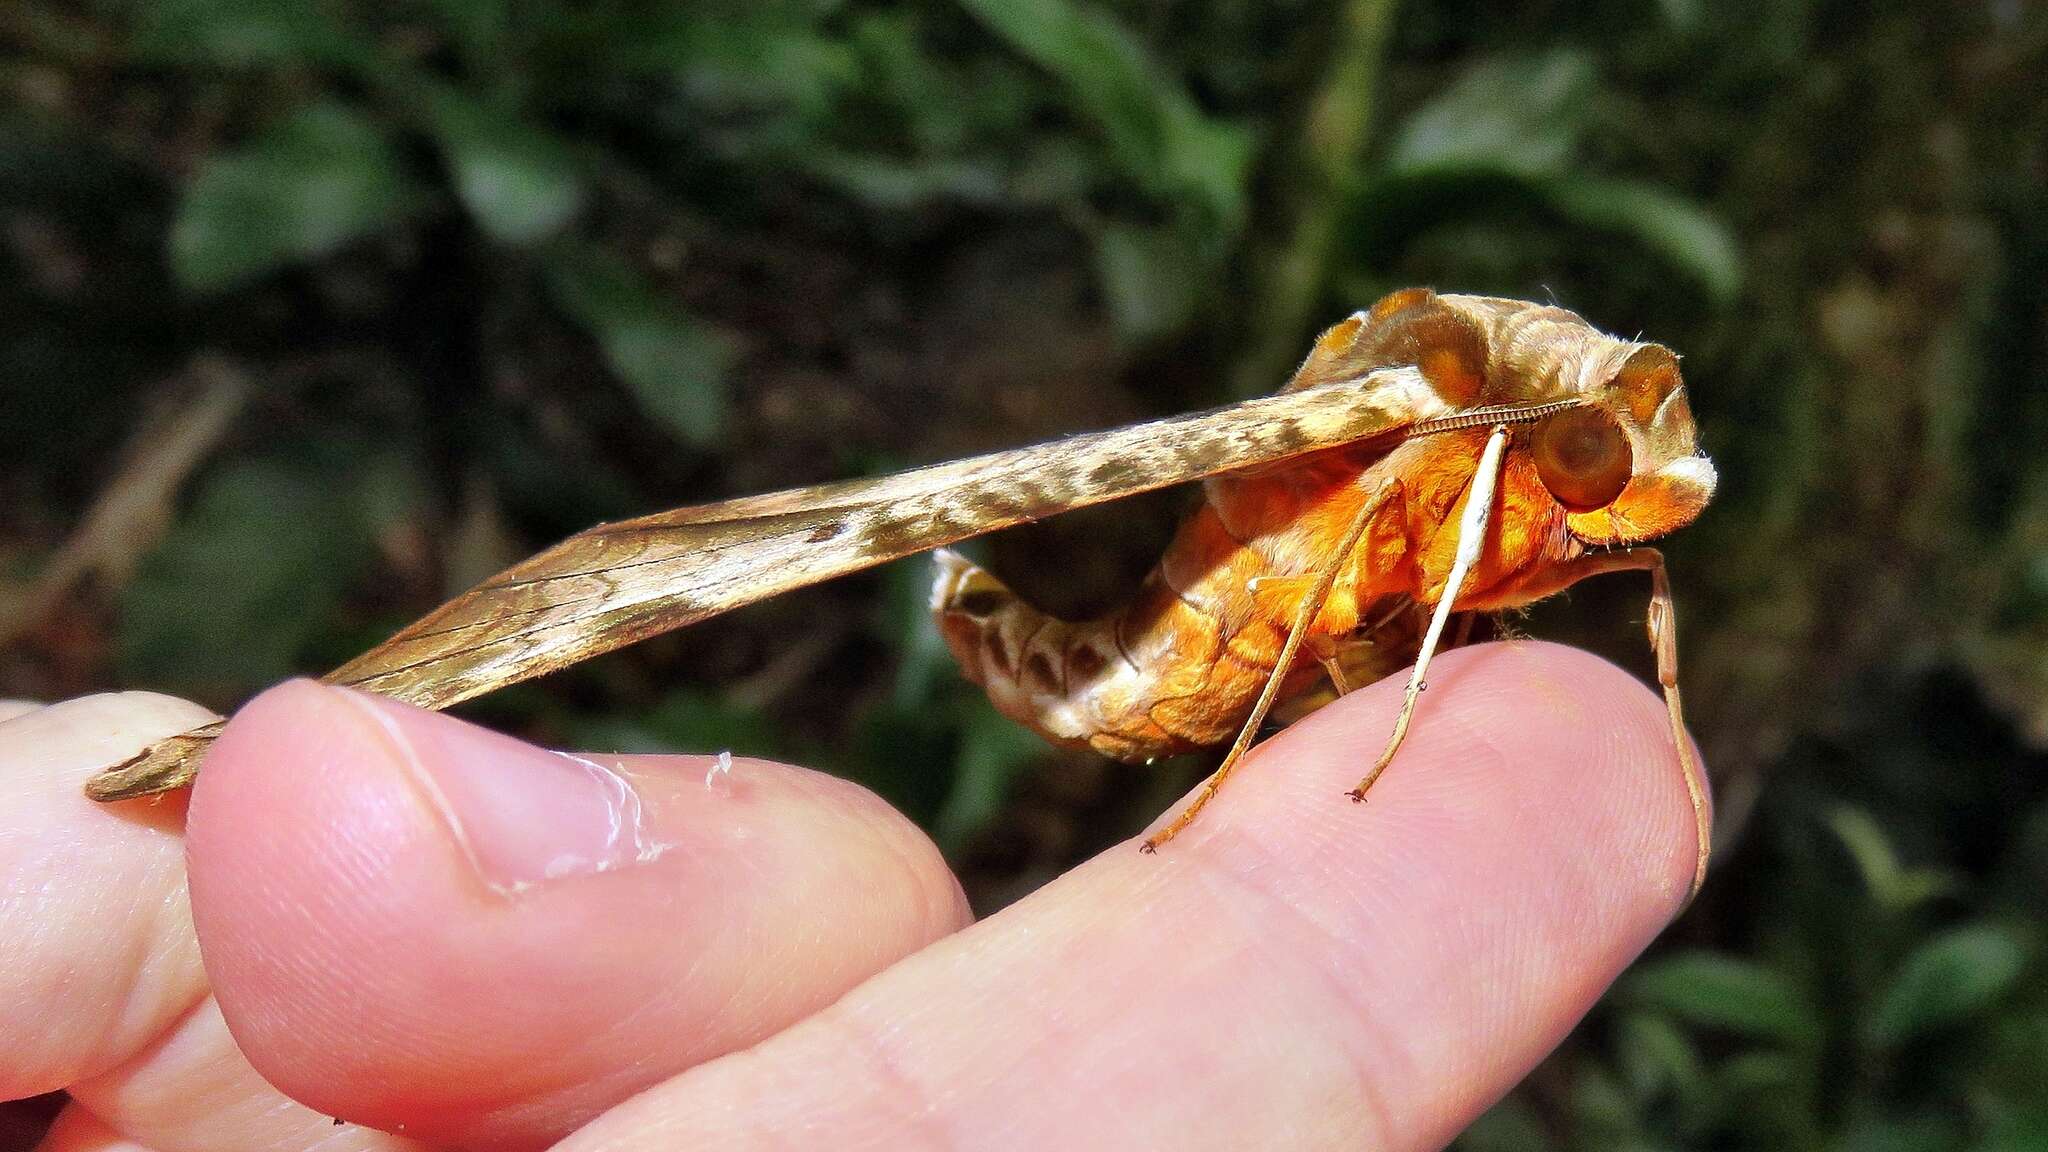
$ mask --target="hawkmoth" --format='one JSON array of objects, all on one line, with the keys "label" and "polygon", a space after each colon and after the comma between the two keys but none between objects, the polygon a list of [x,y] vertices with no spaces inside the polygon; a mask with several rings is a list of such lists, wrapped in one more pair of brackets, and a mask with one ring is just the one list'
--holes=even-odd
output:
[{"label": "hawkmoth", "polygon": [[[1360,801],[1398,748],[1451,615],[1524,606],[1598,573],[1639,569],[1652,577],[1649,635],[1701,836],[1696,888],[1708,853],[1706,787],[1683,727],[1671,598],[1661,554],[1642,545],[1694,520],[1712,497],[1716,472],[1700,450],[1676,356],[1667,347],[1609,337],[1564,308],[1408,288],[1326,330],[1278,394],[1221,408],[893,474],[718,502],[591,528],[487,580],[324,678],[434,709],[801,586],[937,547],[932,609],[949,649],[1002,712],[1051,740],[1137,761],[1233,740],[1228,753],[1185,810],[1144,843],[1152,851],[1186,827],[1228,777],[1275,705],[1323,685],[1340,694],[1363,675],[1413,665],[1402,710],[1384,753],[1350,796]],[[1128,606],[1094,621],[1055,620],[944,546],[981,533],[1150,490],[1198,481],[1203,498]],[[189,784],[219,722],[162,741],[87,783],[93,798],[117,801]]]}]

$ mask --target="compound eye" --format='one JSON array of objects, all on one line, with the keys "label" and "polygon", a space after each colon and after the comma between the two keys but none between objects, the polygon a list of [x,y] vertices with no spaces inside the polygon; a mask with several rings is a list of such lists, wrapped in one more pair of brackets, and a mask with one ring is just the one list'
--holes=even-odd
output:
[{"label": "compound eye", "polygon": [[1531,442],[1539,477],[1555,499],[1573,513],[1591,511],[1608,505],[1625,489],[1632,472],[1632,452],[1627,436],[1612,418],[1595,408],[1578,408],[1553,417],[1536,426]]}]

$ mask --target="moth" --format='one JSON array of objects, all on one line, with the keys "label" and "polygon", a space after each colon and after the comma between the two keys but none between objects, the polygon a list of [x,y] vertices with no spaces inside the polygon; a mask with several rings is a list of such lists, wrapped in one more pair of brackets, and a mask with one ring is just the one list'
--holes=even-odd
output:
[{"label": "moth", "polygon": [[[1361,801],[1398,750],[1452,616],[1518,608],[1603,572],[1644,571],[1652,579],[1647,629],[1700,836],[1694,887],[1703,879],[1708,847],[1707,787],[1683,726],[1672,599],[1661,553],[1643,544],[1695,520],[1713,496],[1716,472],[1700,450],[1676,355],[1664,346],[1609,337],[1564,308],[1417,288],[1395,292],[1325,331],[1279,393],[1235,405],[894,474],[707,504],[591,528],[485,581],[324,678],[435,709],[805,585],[937,547],[931,608],[950,651],[1000,711],[1054,742],[1136,762],[1229,742],[1229,752],[1186,807],[1143,845],[1152,852],[1188,826],[1233,771],[1277,704],[1336,693],[1404,664],[1411,668],[1401,712],[1382,754],[1349,796]],[[1055,620],[943,545],[1063,511],[1199,480],[1203,497],[1132,600],[1116,613],[1088,621]],[[221,722],[168,738],[91,779],[88,794],[110,802],[188,785]]]}]

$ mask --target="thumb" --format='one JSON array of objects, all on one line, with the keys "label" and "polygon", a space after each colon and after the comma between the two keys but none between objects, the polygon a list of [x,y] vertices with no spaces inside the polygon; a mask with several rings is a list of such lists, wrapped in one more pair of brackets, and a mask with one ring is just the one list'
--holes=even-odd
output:
[{"label": "thumb", "polygon": [[297,681],[257,698],[223,732],[193,796],[187,830],[193,913],[210,979],[235,1040],[258,1071],[285,1092],[330,1115],[432,1139],[504,1147],[543,1145],[652,1082],[757,1040],[822,1006],[868,975],[966,922],[965,901],[934,848],[916,828],[859,787],[798,768],[748,760],[709,782],[704,757],[578,757],[540,749],[451,718],[348,690]]}]

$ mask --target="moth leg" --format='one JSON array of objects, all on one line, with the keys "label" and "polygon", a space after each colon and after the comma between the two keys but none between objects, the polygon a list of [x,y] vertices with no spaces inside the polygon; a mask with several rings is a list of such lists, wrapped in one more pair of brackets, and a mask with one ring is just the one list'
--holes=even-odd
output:
[{"label": "moth leg", "polygon": [[1169,824],[1146,839],[1140,850],[1151,854],[1190,825],[1218,791],[1250,747],[1273,704],[1313,621],[1317,618],[1348,561],[1374,517],[1398,489],[1398,483],[1388,477],[1365,499],[1330,562],[1298,606],[1286,639],[1261,694],[1219,766],[1200,787],[1195,796]]},{"label": "moth leg", "polygon": [[1651,574],[1652,590],[1646,621],[1648,639],[1657,659],[1659,683],[1664,697],[1675,746],[1695,818],[1697,841],[1695,870],[1688,895],[1688,902],[1702,888],[1712,845],[1711,793],[1702,767],[1696,758],[1685,725],[1677,673],[1678,661],[1674,603],[1663,555],[1655,548],[1638,548],[1625,553]]},{"label": "moth leg", "polygon": [[1497,425],[1489,436],[1472,479],[1465,508],[1460,521],[1458,541],[1451,571],[1423,639],[1391,738],[1378,760],[1348,795],[1359,803],[1390,763],[1406,736],[1419,695],[1426,685],[1426,670],[1455,606],[1456,597],[1482,549],[1494,501],[1496,483],[1508,435],[1507,425]]},{"label": "moth leg", "polygon": [[[1346,695],[1355,687],[1342,662],[1343,649],[1341,643],[1331,635],[1316,633],[1305,638],[1303,645],[1309,656],[1317,662],[1324,672],[1336,697]],[[1260,578],[1251,582],[1256,586],[1251,589],[1255,595],[1270,591],[1276,581],[1271,578]],[[1304,578],[1309,585],[1304,597],[1313,592],[1315,578]],[[1279,578],[1292,586],[1295,582],[1295,578]]]},{"label": "moth leg", "polygon": [[1336,696],[1340,698],[1350,692],[1356,686],[1351,683],[1342,662],[1339,646],[1329,638],[1319,635],[1310,642],[1312,654],[1324,671]]},{"label": "moth leg", "polygon": [[1270,575],[1257,576],[1245,581],[1245,591],[1250,594],[1262,615],[1277,615],[1279,608],[1291,599],[1298,600],[1311,594],[1320,578],[1320,573],[1315,574],[1278,576]]},{"label": "moth leg", "polygon": [[[1297,607],[1301,599],[1311,596],[1321,576],[1316,574],[1278,576],[1268,575],[1253,577],[1246,582],[1246,589],[1261,612],[1276,613],[1280,602],[1287,598],[1295,598]],[[1321,666],[1336,696],[1341,697],[1356,687],[1342,665],[1340,644],[1334,636],[1319,632],[1307,636],[1304,645],[1309,655]]]},{"label": "moth leg", "polygon": [[1615,552],[1584,556],[1557,573],[1550,591],[1558,591],[1585,578],[1612,572],[1643,571],[1650,573],[1652,589],[1646,620],[1648,639],[1657,660],[1657,676],[1664,700],[1674,742],[1695,819],[1697,839],[1696,865],[1688,898],[1697,894],[1704,882],[1711,846],[1712,819],[1710,786],[1686,730],[1678,681],[1678,659],[1674,604],[1663,553],[1655,548],[1637,547]]},{"label": "moth leg", "polygon": [[[1359,654],[1379,651],[1380,636],[1393,623],[1413,610],[1414,604],[1404,596],[1398,598],[1394,607],[1342,637],[1319,635],[1311,636],[1307,642],[1313,655],[1323,667],[1332,688],[1332,698],[1339,698],[1362,684],[1373,682],[1397,669],[1385,667],[1385,660],[1368,661]],[[1463,645],[1462,637],[1453,646]]]},{"label": "moth leg", "polygon": [[1460,614],[1456,632],[1450,644],[1451,648],[1461,648],[1468,644],[1476,623],[1477,614],[1470,612]]}]

